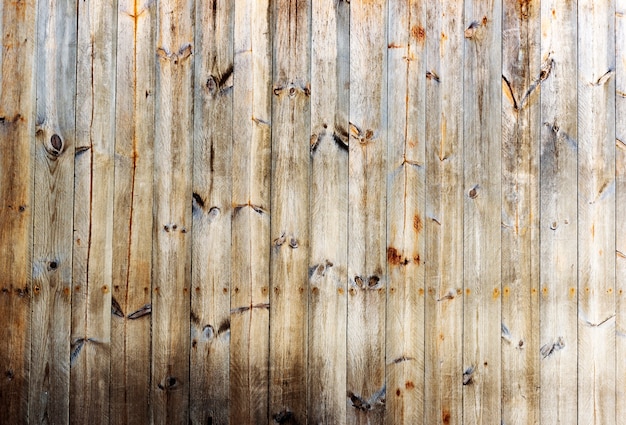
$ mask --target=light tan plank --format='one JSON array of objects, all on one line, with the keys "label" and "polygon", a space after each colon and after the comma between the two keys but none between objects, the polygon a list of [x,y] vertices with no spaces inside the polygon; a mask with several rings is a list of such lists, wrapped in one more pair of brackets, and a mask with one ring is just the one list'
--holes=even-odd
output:
[{"label": "light tan plank", "polygon": [[84,348],[84,341],[76,341],[70,347],[72,274],[72,242],[74,187],[75,121],[77,34],[76,28],[77,4],[71,1],[40,1],[38,7],[37,62],[37,101],[36,124],[33,247],[33,316],[31,339],[31,379],[29,395],[29,420],[33,423],[43,423],[47,420],[62,424],[69,422],[70,385],[70,354]]},{"label": "light tan plank", "polygon": [[193,110],[194,16],[194,0],[165,0],[157,3],[158,22],[156,41],[157,66],[155,100],[154,181],[154,203],[152,291],[152,356],[151,405],[152,422],[159,424],[189,424],[189,359],[191,264],[192,187],[193,135]]},{"label": "light tan plank", "polygon": [[112,296],[111,343],[110,421],[114,424],[149,424],[150,369],[151,345],[151,316],[145,306],[151,306],[151,283],[152,241],[150,237],[152,229],[154,112],[156,3],[148,1],[126,0],[118,2],[116,109],[115,172]]},{"label": "light tan plank", "polygon": [[626,404],[622,402],[626,397],[626,365],[621,361],[626,355],[626,233],[622,230],[626,228],[626,44],[619,41],[626,40],[626,0],[616,0],[615,9],[615,34],[616,48],[615,101],[616,161],[616,210],[615,214],[616,240],[616,307],[617,311],[616,322],[616,390],[615,395],[616,401],[616,424],[626,424]]},{"label": "light tan plank", "polygon": [[501,0],[489,1],[465,1],[464,97],[464,187],[465,193],[464,216],[464,331],[463,341],[464,385],[463,398],[465,424],[499,423],[501,418],[501,254],[500,249],[501,173],[501,35]]},{"label": "light tan plank", "polygon": [[540,64],[540,1],[531,0],[526,2],[505,1],[503,5],[502,42],[502,223],[501,231],[502,257],[502,422],[508,424],[535,424],[539,422],[539,402],[540,358],[537,354],[539,347],[539,299],[537,295],[539,280],[539,185],[540,87],[541,83]]},{"label": "light tan plank", "polygon": [[349,51],[349,5],[345,2],[326,0],[312,2],[311,89],[311,213],[310,217],[311,239],[309,266],[308,378],[308,422],[313,423],[344,423],[346,416],[346,405],[344,401],[346,393],[347,245],[348,177]]},{"label": "light tan plank", "polygon": [[271,9],[268,1],[255,1],[237,0],[235,4],[234,47],[232,200],[232,254],[231,315],[230,392],[231,406],[238,406],[230,411],[230,423],[252,424],[268,422],[269,384],[269,323],[270,189],[271,167],[271,89],[272,67],[271,42]]},{"label": "light tan plank", "polygon": [[587,1],[578,4],[578,229],[578,423],[593,424],[615,424],[615,416],[615,353],[615,247],[615,76],[614,1]]},{"label": "light tan plank", "polygon": [[576,97],[577,63],[576,49],[577,19],[576,7],[567,1],[549,0],[541,3],[541,100],[540,196],[540,296],[540,319],[541,399],[541,423],[577,423],[577,399],[572,395],[577,393],[577,376],[574,372],[577,367],[577,193],[576,185],[577,143]]},{"label": "light tan plank", "polygon": [[33,194],[33,152],[35,101],[36,1],[14,2],[5,1],[0,4],[0,29],[2,36],[2,50],[0,57],[0,219],[2,225],[0,229],[0,268],[3,272],[0,281],[2,292],[0,296],[0,314],[5,324],[0,331],[0,340],[5,341],[0,352],[0,370],[3,378],[0,382],[0,403],[3,407],[2,420],[12,424],[28,423],[28,408],[30,357],[30,317],[32,294],[31,290]]},{"label": "light tan plank", "polygon": [[388,279],[386,327],[385,331],[387,396],[386,401],[385,424],[416,424],[424,420],[424,270],[423,259],[425,255],[423,234],[425,205],[425,143],[426,29],[426,5],[422,2],[408,0],[388,2],[387,54],[388,112],[387,133],[388,137],[387,190],[387,266]]},{"label": "light tan plank", "polygon": [[115,117],[115,94],[116,10],[113,4],[103,3],[81,3],[78,10],[78,37],[76,115],[76,144],[75,153],[73,282],[71,343],[76,352],[71,366],[70,385],[70,423],[83,424],[98,418],[108,423],[109,411],[112,257]]},{"label": "light tan plank", "polygon": [[463,90],[463,21],[456,18],[463,15],[463,0],[450,0],[442,2],[428,2],[427,30],[426,182],[426,213],[424,217],[426,294],[425,339],[425,410],[424,423],[462,424],[463,414],[462,392],[463,376],[462,340],[463,324],[463,207],[464,200],[463,179],[463,97],[459,95]]},{"label": "light tan plank", "polygon": [[307,334],[308,284],[309,209],[310,99],[310,24],[311,2],[306,0],[282,0],[273,3],[273,61],[272,136],[272,149],[271,232],[272,244],[270,261],[270,417],[281,423],[305,423],[306,417],[307,385]]},{"label": "light tan plank", "polygon": [[233,68],[232,21],[234,8],[230,0],[215,2],[196,3],[196,37],[194,110],[193,221],[191,327],[190,387],[190,422],[196,424],[229,424],[229,367],[230,311],[231,203],[232,100]]},{"label": "light tan plank", "polygon": [[350,32],[350,101],[348,262],[347,385],[348,424],[366,423],[377,424],[383,423],[385,412],[385,307],[387,282],[386,267],[386,177],[387,126],[385,110],[387,106],[386,62],[387,52],[387,3],[383,0],[351,3]]}]

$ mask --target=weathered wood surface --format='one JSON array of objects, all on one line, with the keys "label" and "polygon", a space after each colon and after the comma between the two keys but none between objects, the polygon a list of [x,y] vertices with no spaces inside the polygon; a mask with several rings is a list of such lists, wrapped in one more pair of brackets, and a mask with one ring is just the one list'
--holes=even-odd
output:
[{"label": "weathered wood surface", "polygon": [[32,302],[31,281],[31,264],[33,210],[33,169],[35,102],[35,52],[37,42],[36,33],[36,1],[19,2],[1,2],[0,31],[2,43],[2,51],[0,55],[0,199],[0,239],[2,246],[0,250],[0,269],[2,273],[0,280],[0,316],[10,325],[1,327],[0,338],[6,346],[0,352],[0,370],[4,377],[0,383],[0,403],[3,407],[2,420],[14,424],[26,423],[28,415],[30,351],[32,328],[30,321],[31,306],[36,305]]},{"label": "weathered wood surface", "polygon": [[626,143],[626,3],[622,0],[444,0],[429,2],[410,0],[210,0],[120,0],[116,2],[0,1],[0,272],[0,338],[0,423],[335,424],[624,423],[626,400],[626,307]]},{"label": "weathered wood surface", "polygon": [[148,1],[123,0],[118,2],[117,29],[117,43],[115,173],[113,253],[111,324],[111,357],[110,418],[112,424],[146,424],[150,422],[149,398],[150,394],[150,363],[144,360],[151,357],[151,316],[145,306],[151,306],[151,285],[152,239],[144,236],[152,232],[154,111],[156,3]]}]

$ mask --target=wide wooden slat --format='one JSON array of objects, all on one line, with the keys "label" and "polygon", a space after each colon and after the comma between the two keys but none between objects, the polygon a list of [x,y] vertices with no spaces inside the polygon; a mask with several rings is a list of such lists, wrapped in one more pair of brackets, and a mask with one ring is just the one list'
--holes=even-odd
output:
[{"label": "wide wooden slat", "polygon": [[196,37],[194,110],[193,221],[191,328],[190,388],[190,421],[195,424],[227,424],[229,420],[229,367],[230,311],[231,203],[231,184],[233,51],[232,32],[233,5],[230,0],[220,2],[196,4]]},{"label": "wide wooden slat", "polygon": [[156,41],[157,64],[155,102],[154,177],[152,300],[152,345],[151,414],[153,423],[170,424],[189,424],[189,383],[191,252],[192,199],[193,129],[193,111],[194,13],[194,0],[164,0],[157,3],[158,23]]},{"label": "wide wooden slat", "polygon": [[31,289],[33,196],[33,146],[31,142],[34,137],[35,89],[36,1],[14,2],[5,1],[0,4],[0,29],[2,36],[2,51],[0,55],[0,175],[0,228],[0,268],[3,272],[0,281],[2,292],[0,296],[0,316],[4,318],[5,324],[0,331],[0,340],[4,341],[4,347],[0,352],[0,372],[4,378],[0,380],[0,403],[3,407],[2,420],[12,424],[27,423],[28,411],[31,324],[30,319],[32,293]]},{"label": "wide wooden slat", "polygon": [[230,411],[230,423],[252,424],[268,422],[269,384],[269,291],[270,223],[271,135],[271,80],[272,76],[271,23],[271,9],[269,1],[255,1],[237,0],[235,4],[234,40],[233,107],[232,219],[231,300],[230,398],[232,406],[238,406]]},{"label": "wide wooden slat", "polygon": [[462,390],[463,378],[462,347],[463,323],[463,218],[464,199],[463,180],[463,54],[464,34],[463,21],[456,18],[463,15],[463,0],[450,0],[443,2],[430,2],[427,7],[426,134],[426,213],[424,217],[426,295],[425,336],[425,410],[424,423],[462,424],[463,414]]},{"label": "wide wooden slat", "polygon": [[614,22],[615,2],[610,0],[581,2],[578,6],[578,224],[578,422],[588,424],[615,424],[615,373],[609,365],[615,365],[615,199],[615,55]]},{"label": "wide wooden slat", "polygon": [[534,424],[539,422],[539,344],[539,299],[537,295],[539,280],[539,216],[536,212],[539,206],[539,171],[540,91],[541,86],[539,37],[540,25],[540,2],[531,0],[527,2],[506,1],[503,5],[502,40],[502,211],[501,243],[502,250],[502,422],[508,424]]},{"label": "wide wooden slat", "polygon": [[626,44],[619,41],[626,40],[626,0],[615,0],[615,41],[616,45],[615,92],[615,103],[616,158],[615,162],[616,170],[616,209],[615,214],[616,242],[616,333],[616,356],[615,386],[616,410],[615,415],[617,424],[626,424],[626,403],[621,402],[626,399],[626,364],[620,360],[626,356],[626,232],[622,231],[626,228]]},{"label": "wide wooden slat", "polygon": [[281,0],[273,3],[273,60],[272,135],[271,245],[270,280],[270,417],[279,422],[304,423],[306,418],[307,387],[306,383],[307,351],[307,323],[308,295],[309,200],[310,96],[310,23],[311,2],[306,0]]},{"label": "wide wooden slat", "polygon": [[333,0],[312,1],[311,36],[311,151],[309,289],[308,351],[308,422],[313,423],[344,423],[346,416],[346,369],[347,267],[348,155],[349,63],[349,7],[347,3]]},{"label": "wide wooden slat", "polygon": [[413,424],[421,422],[424,416],[424,274],[423,257],[425,257],[423,232],[425,204],[425,141],[426,31],[424,27],[426,20],[426,8],[423,2],[407,0],[389,3],[387,41],[388,54],[387,81],[388,86],[387,159],[387,268],[388,278],[385,338],[386,358],[386,384],[387,388],[385,424]]},{"label": "wide wooden slat", "polygon": [[78,13],[78,42],[76,104],[76,136],[74,170],[75,177],[74,192],[74,230],[72,320],[71,338],[73,358],[71,362],[70,397],[70,422],[78,424],[86,423],[96,417],[108,421],[109,410],[112,262],[115,117],[115,95],[116,9],[113,4],[103,3],[80,3]]},{"label": "wide wooden slat", "polygon": [[72,280],[72,254],[74,185],[75,121],[77,34],[76,24],[77,4],[71,1],[42,1],[38,4],[37,61],[37,98],[35,144],[35,166],[32,287],[33,301],[31,343],[31,379],[29,391],[29,420],[33,423],[44,423],[49,421],[66,425],[69,421],[71,354],[83,348],[84,341],[73,341],[70,347]]},{"label": "wide wooden slat", "polygon": [[577,381],[576,369],[577,361],[577,197],[576,178],[577,151],[576,88],[577,73],[576,34],[577,13],[575,5],[568,1],[544,0],[541,4],[541,98],[540,201],[540,325],[541,393],[540,398],[541,423],[577,423],[576,403]]},{"label": "wide wooden slat", "polygon": [[151,283],[152,241],[149,236],[152,230],[153,184],[154,99],[155,87],[155,57],[156,3],[148,1],[124,0],[118,2],[117,38],[115,174],[113,253],[111,339],[110,417],[113,424],[147,424],[150,419],[150,362],[145,360],[151,358],[151,317],[147,306],[151,307]]},{"label": "wide wooden slat", "polygon": [[463,339],[464,387],[463,396],[465,424],[499,423],[501,418],[501,271],[500,267],[501,155],[501,69],[501,0],[489,1],[465,1],[464,100],[464,188],[465,192],[464,215],[464,310]]},{"label": "wide wooden slat", "polygon": [[387,281],[386,268],[386,187],[387,123],[385,110],[387,106],[387,42],[387,2],[383,0],[351,3],[350,30],[350,114],[349,139],[348,273],[347,366],[348,424],[383,423],[385,412],[385,310]]}]

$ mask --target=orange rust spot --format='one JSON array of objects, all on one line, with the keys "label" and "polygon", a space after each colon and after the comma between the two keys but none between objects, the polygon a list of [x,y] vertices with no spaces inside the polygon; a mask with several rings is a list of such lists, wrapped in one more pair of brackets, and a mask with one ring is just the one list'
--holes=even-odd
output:
[{"label": "orange rust spot", "polygon": [[556,10],[554,9],[552,9],[552,14],[553,18],[556,18]]},{"label": "orange rust spot", "polygon": [[350,288],[349,291],[350,295],[355,295],[356,291],[354,288]]},{"label": "orange rust spot", "polygon": [[[280,291],[279,287],[275,287],[274,290],[275,294],[279,294],[280,292]],[[237,291],[238,293],[238,290]]]},{"label": "orange rust spot", "polygon": [[396,391],[396,394],[399,398],[401,395],[401,391],[399,387]]},{"label": "orange rust spot", "polygon": [[576,288],[574,287],[570,287],[569,292],[570,297],[573,298],[575,297],[576,293]]},{"label": "orange rust spot", "polygon": [[471,291],[471,290],[470,288],[466,288],[466,295],[470,295]]},{"label": "orange rust spot", "polygon": [[621,288],[619,291],[620,296],[621,295],[623,294],[623,290]]},{"label": "orange rust spot", "polygon": [[451,417],[450,412],[444,409],[442,412],[442,420],[443,424],[449,424],[450,422]]},{"label": "orange rust spot", "polygon": [[201,288],[197,286],[195,289],[196,293],[199,293],[201,289]]},{"label": "orange rust spot", "polygon": [[228,288],[224,287],[223,289],[223,293],[226,294],[228,293]]},{"label": "orange rust spot", "polygon": [[544,296],[544,297],[548,295],[548,288],[544,286],[542,289],[542,293]]},{"label": "orange rust spot", "polygon": [[395,293],[396,289],[393,287],[391,287],[389,291],[391,292],[389,293]]},{"label": "orange rust spot", "polygon": [[594,238],[595,234],[595,224],[592,224],[590,233],[591,233],[592,238]]},{"label": "orange rust spot", "polygon": [[393,43],[389,43],[388,46],[389,49],[395,49],[404,47],[400,45],[392,42]]},{"label": "orange rust spot", "polygon": [[411,27],[411,34],[418,42],[422,42],[426,39],[426,35],[425,31],[423,27],[419,25],[418,25]]},{"label": "orange rust spot", "polygon": [[414,217],[413,222],[413,226],[416,233],[420,233],[423,228],[423,223],[421,219],[417,213]]},{"label": "orange rust spot", "polygon": [[441,38],[442,40],[446,40],[448,38],[445,33],[442,32],[441,34]]},{"label": "orange rust spot", "polygon": [[423,288],[419,288],[418,290],[418,294],[421,296],[425,295],[424,294],[424,290]]},{"label": "orange rust spot", "polygon": [[159,287],[155,287],[154,290],[155,293],[158,293],[159,291]]},{"label": "orange rust spot", "polygon": [[34,294],[37,295],[39,294],[41,289],[39,285],[34,285],[33,290]]},{"label": "orange rust spot", "polygon": [[585,287],[585,293],[589,293],[590,292],[590,288],[589,287]]},{"label": "orange rust spot", "polygon": [[238,287],[235,287],[234,290],[235,293],[239,293],[239,291],[240,291]]},{"label": "orange rust spot", "polygon": [[338,288],[338,293],[341,295],[345,294],[344,293],[344,289],[342,288]]},{"label": "orange rust spot", "polygon": [[107,285],[103,285],[102,288],[101,287],[103,293],[108,293],[109,291],[109,289]]},{"label": "orange rust spot", "polygon": [[496,299],[499,297],[500,293],[500,289],[498,288],[494,288],[493,293],[493,298]]},{"label": "orange rust spot", "polygon": [[503,292],[504,296],[508,296],[510,292],[510,288],[507,286],[506,285],[503,289]]},{"label": "orange rust spot", "polygon": [[414,383],[410,380],[405,382],[405,388],[408,390],[414,389],[415,387]]},{"label": "orange rust spot", "polygon": [[81,240],[79,237],[76,241],[76,243],[79,247],[81,244]]},{"label": "orange rust spot", "polygon": [[419,254],[418,254],[413,257],[413,259],[414,263],[418,265],[420,265],[421,261],[421,258]]},{"label": "orange rust spot", "polygon": [[312,293],[315,294],[319,293],[319,291],[318,287],[313,287],[312,289]]},{"label": "orange rust spot", "polygon": [[63,290],[64,295],[68,296],[70,295],[70,291],[69,287],[65,287]]},{"label": "orange rust spot", "polygon": [[613,293],[613,288],[608,288],[606,292],[609,294]]},{"label": "orange rust spot", "polygon": [[380,287],[382,288],[378,288],[378,293],[380,293],[384,292],[384,288]]},{"label": "orange rust spot", "polygon": [[267,286],[263,286],[261,289],[261,293],[265,295],[266,294],[268,293],[268,288]]},{"label": "orange rust spot", "polygon": [[482,20],[482,24],[485,25],[487,25],[488,21],[488,19],[485,15]]},{"label": "orange rust spot", "polygon": [[537,293],[537,289],[536,288],[532,288],[531,291],[532,294],[536,294]]},{"label": "orange rust spot", "polygon": [[432,287],[428,289],[428,291],[429,295],[433,295],[435,292],[434,287],[433,289]]},{"label": "orange rust spot", "polygon": [[304,291],[304,287],[299,287],[299,289],[298,289],[300,293],[303,293]]},{"label": "orange rust spot", "polygon": [[442,341],[446,339],[445,338],[444,334],[440,333],[439,335],[439,339]]},{"label": "orange rust spot", "polygon": [[76,285],[74,289],[76,293],[77,292],[80,292],[81,288],[81,286],[80,285]]},{"label": "orange rust spot", "polygon": [[186,287],[184,287],[183,290],[184,293],[187,293],[188,292],[188,288]]},{"label": "orange rust spot", "polygon": [[148,287],[144,287],[144,293],[148,294],[147,293],[149,292],[149,288]]},{"label": "orange rust spot", "polygon": [[392,265],[396,265],[401,264],[402,260],[402,256],[399,253],[397,249],[393,247],[389,247],[387,250],[387,259],[388,263]]}]

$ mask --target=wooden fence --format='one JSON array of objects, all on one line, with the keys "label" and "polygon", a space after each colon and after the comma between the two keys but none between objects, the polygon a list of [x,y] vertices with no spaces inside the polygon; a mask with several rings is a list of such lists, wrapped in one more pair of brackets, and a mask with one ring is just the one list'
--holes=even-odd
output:
[{"label": "wooden fence", "polygon": [[0,5],[2,49],[0,60],[0,424],[67,424],[262,424],[609,424],[626,423],[626,115],[626,0],[116,0],[1,0]]}]

